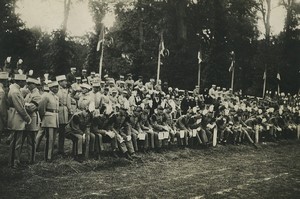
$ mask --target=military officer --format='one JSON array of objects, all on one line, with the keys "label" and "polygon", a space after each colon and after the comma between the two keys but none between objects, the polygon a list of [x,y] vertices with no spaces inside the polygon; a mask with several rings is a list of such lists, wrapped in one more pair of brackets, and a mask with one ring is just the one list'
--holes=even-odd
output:
[{"label": "military officer", "polygon": [[20,166],[20,162],[21,148],[22,142],[23,132],[25,129],[26,124],[30,124],[31,123],[31,119],[25,108],[25,102],[20,90],[20,88],[24,87],[26,83],[26,75],[19,74],[15,74],[14,78],[15,82],[15,83],[11,85],[9,90],[8,97],[8,107],[9,105],[8,114],[8,120],[7,127],[13,134],[13,138],[11,139],[10,146],[9,161],[9,165],[13,167],[14,168],[16,168]]},{"label": "military officer", "polygon": [[69,86],[73,84],[74,83],[75,83],[76,78],[75,80],[76,68],[72,67],[71,69],[70,67],[70,73],[67,74],[67,81],[69,85]]},{"label": "military officer", "polygon": [[[92,114],[95,110],[95,96],[93,92],[90,92],[92,88],[89,84],[82,83],[84,84],[81,84],[82,91],[82,95],[80,97],[78,101],[78,109],[82,111],[86,111],[90,114],[91,113]],[[87,121],[85,121],[85,125],[86,125],[85,131],[86,147],[86,157],[88,156],[89,152],[89,151],[94,152],[95,140],[95,136],[94,134],[90,134],[91,118]]]},{"label": "military officer", "polygon": [[7,123],[7,94],[6,90],[7,82],[9,75],[9,73],[5,72],[0,72],[0,140],[1,142],[1,137],[6,127]]},{"label": "military officer", "polygon": [[70,115],[74,114],[70,111],[72,110],[71,103],[71,97],[68,91],[67,86],[66,76],[64,75],[59,75],[61,76],[57,76],[56,79],[59,85],[59,90],[57,94],[57,95],[59,98],[59,127],[58,131],[59,135],[58,140],[58,153],[63,155],[64,153],[64,147],[65,131],[65,127],[67,124],[69,120],[69,113]]},{"label": "military officer", "polygon": [[48,84],[48,85],[50,92],[43,95],[39,105],[39,112],[42,122],[41,121],[41,126],[44,130],[46,133],[45,157],[46,162],[47,161],[51,161],[52,159],[54,145],[55,137],[57,130],[59,126],[59,114],[58,116],[59,108],[59,99],[57,95],[59,89],[59,85],[58,82],[54,81]]},{"label": "military officer", "polygon": [[30,124],[26,125],[26,129],[24,134],[23,141],[23,143],[26,137],[27,139],[27,145],[29,146],[30,162],[32,164],[34,163],[35,159],[35,140],[36,134],[38,131],[40,127],[40,118],[38,112],[38,108],[41,98],[41,96],[37,87],[39,85],[39,81],[33,78],[29,78],[25,81],[27,82],[27,86],[30,92],[25,98],[25,107],[30,116],[32,121]]}]

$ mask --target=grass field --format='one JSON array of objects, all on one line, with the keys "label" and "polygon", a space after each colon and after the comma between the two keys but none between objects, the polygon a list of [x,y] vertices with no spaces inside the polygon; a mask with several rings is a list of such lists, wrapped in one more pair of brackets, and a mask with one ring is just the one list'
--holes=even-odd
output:
[{"label": "grass field", "polygon": [[[175,149],[160,153],[138,154],[141,158],[130,162],[123,158],[117,159],[104,155],[100,161],[90,160],[81,163],[76,162],[69,158],[63,159],[59,158],[50,164],[41,161],[23,170],[14,170],[7,167],[7,155],[8,147],[1,142],[0,149],[0,198],[120,198],[300,198],[300,141],[282,141],[275,143],[259,144],[259,150],[247,145],[237,146],[219,146],[207,149]],[[37,156],[37,160],[42,160],[42,151]]]}]

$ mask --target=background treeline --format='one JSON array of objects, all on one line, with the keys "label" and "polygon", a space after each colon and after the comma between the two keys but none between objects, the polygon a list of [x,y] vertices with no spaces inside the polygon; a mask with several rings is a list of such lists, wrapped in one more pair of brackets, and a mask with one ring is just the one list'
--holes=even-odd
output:
[{"label": "background treeline", "polygon": [[[267,90],[277,90],[277,81],[276,76],[279,71],[281,77],[280,86],[282,91],[294,93],[298,93],[300,82],[300,29],[299,25],[300,7],[299,0],[282,0],[278,6],[284,7],[286,11],[285,25],[280,35],[272,35],[268,14],[271,10],[268,6],[271,0],[144,0],[112,1],[90,0],[89,5],[95,24],[94,31],[82,37],[71,37],[67,31],[68,10],[71,4],[79,0],[64,0],[65,13],[61,29],[54,31],[50,34],[43,32],[38,28],[27,29],[15,11],[16,0],[0,0],[0,58],[2,67],[7,56],[12,56],[12,68],[16,65],[17,59],[22,58],[24,67],[28,70],[32,68],[37,76],[46,72],[54,74],[66,74],[70,67],[86,68],[90,71],[98,72],[100,52],[96,51],[102,20],[106,14],[113,9],[116,15],[116,21],[113,27],[105,35],[103,71],[115,77],[120,73],[124,74],[131,72],[134,76],[143,75],[145,79],[156,76],[158,49],[160,38],[160,33],[163,32],[165,46],[169,51],[169,56],[162,57],[161,79],[168,82],[171,86],[183,89],[192,89],[197,83],[198,64],[197,55],[200,48],[202,56],[201,87],[209,87],[212,83],[229,88],[231,75],[228,71],[231,62],[230,55],[231,50],[235,52],[235,89],[242,89],[245,93],[253,95],[261,95],[263,83],[263,72],[267,69]],[[264,18],[265,33],[258,33],[258,16]]]}]

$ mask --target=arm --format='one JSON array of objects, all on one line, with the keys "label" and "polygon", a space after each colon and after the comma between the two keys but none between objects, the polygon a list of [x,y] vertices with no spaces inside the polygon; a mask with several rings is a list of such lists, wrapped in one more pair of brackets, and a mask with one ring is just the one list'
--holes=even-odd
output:
[{"label": "arm", "polygon": [[12,93],[12,96],[11,94],[13,105],[14,107],[21,116],[25,122],[30,123],[31,118],[30,117],[27,112],[25,108],[24,100],[22,96],[21,97],[21,93]]}]

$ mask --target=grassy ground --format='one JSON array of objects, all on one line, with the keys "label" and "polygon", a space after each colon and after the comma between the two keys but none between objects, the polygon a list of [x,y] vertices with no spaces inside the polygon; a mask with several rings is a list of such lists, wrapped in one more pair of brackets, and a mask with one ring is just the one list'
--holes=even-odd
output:
[{"label": "grassy ground", "polygon": [[[258,150],[246,145],[240,146],[220,146],[208,149],[175,149],[161,153],[139,154],[142,158],[131,162],[124,159],[117,159],[104,155],[100,161],[90,160],[81,163],[76,162],[69,158],[64,159],[58,158],[52,163],[39,162],[24,170],[14,170],[7,167],[7,155],[8,147],[1,142],[0,147],[0,198],[299,198],[300,194],[300,141],[282,141],[278,143],[260,144]],[[38,161],[42,159],[42,151],[37,156]]]}]

